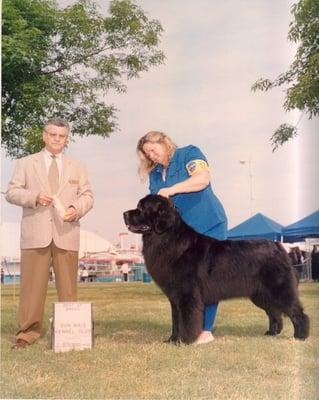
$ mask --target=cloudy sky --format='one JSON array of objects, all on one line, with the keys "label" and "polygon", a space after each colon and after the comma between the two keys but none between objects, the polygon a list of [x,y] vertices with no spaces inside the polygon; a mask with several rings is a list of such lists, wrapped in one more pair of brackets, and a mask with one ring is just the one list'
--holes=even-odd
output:
[{"label": "cloudy sky", "polygon": [[[276,0],[135,0],[151,18],[159,19],[164,29],[161,46],[166,56],[165,64],[141,75],[140,79],[129,81],[127,93],[106,98],[107,103],[112,103],[119,109],[118,118],[120,130],[108,139],[91,138],[79,139],[67,150],[68,155],[86,161],[96,198],[95,207],[83,220],[82,227],[104,237],[114,243],[118,241],[118,233],[125,231],[122,219],[122,211],[135,207],[138,200],[147,193],[147,185],[140,183],[137,174],[136,143],[142,134],[154,129],[166,132],[180,146],[195,144],[201,148],[209,160],[214,190],[223,203],[228,216],[230,229],[258,211],[284,225],[292,223],[319,208],[318,181],[318,169],[319,127],[318,120],[308,121],[305,115],[299,123],[300,136],[273,153],[269,141],[274,130],[283,122],[298,123],[300,117],[298,113],[284,113],[282,107],[284,92],[283,87],[267,93],[252,93],[250,87],[260,77],[273,78],[288,68],[293,59],[295,49],[287,39],[292,1]],[[5,202],[2,195],[2,220],[13,222],[20,220],[22,210]],[[14,168],[14,162],[2,156],[1,189],[5,190]],[[102,12],[106,14],[108,1],[97,0]],[[71,4],[71,0],[64,0],[61,4]]]}]

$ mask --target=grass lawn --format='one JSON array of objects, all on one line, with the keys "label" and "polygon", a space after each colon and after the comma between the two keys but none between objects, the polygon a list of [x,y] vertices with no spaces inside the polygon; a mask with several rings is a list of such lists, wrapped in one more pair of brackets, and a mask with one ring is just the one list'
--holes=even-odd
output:
[{"label": "grass lawn", "polygon": [[50,347],[49,319],[52,313],[52,302],[56,301],[55,288],[49,288],[46,306],[45,324],[46,332],[36,344],[20,351],[10,350],[16,328],[17,294],[10,285],[2,286],[1,320],[1,399],[135,399],[225,399],[318,400],[319,396],[319,283],[302,283],[300,287],[301,299],[311,320],[311,337],[303,343],[292,338],[293,330],[290,321],[285,317],[283,332],[277,337],[267,337],[263,335],[267,328],[268,322],[264,312],[245,299],[231,300],[220,303],[214,342],[200,346],[177,346],[164,344],[163,340],[170,335],[170,308],[167,300],[153,283],[126,283],[79,284],[79,301],[92,301],[95,325],[95,344],[92,350],[63,353],[53,353]]}]

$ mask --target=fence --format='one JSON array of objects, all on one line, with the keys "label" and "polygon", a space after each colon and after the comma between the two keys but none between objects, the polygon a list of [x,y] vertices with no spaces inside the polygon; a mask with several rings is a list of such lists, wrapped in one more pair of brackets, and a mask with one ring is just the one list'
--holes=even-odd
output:
[{"label": "fence", "polygon": [[[124,282],[124,275],[121,271],[107,270],[104,268],[96,268],[94,269],[88,270],[88,276],[80,276],[79,281],[82,282]],[[144,265],[145,264],[137,264],[130,267],[132,268],[128,274],[128,281],[131,282],[136,281],[151,282],[152,280],[151,276],[148,273]]]},{"label": "fence", "polygon": [[302,263],[298,264],[293,264],[293,266],[297,272],[300,280],[303,281],[308,281],[312,279],[312,270],[311,259],[312,258],[308,257]]}]

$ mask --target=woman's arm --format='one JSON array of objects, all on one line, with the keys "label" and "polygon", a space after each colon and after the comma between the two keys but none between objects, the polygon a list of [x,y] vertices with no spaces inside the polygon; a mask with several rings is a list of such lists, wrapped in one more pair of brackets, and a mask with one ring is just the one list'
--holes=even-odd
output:
[{"label": "woman's arm", "polygon": [[169,187],[160,189],[158,194],[164,197],[169,197],[179,193],[188,193],[200,191],[208,186],[210,182],[210,177],[209,170],[205,169],[193,173],[189,178],[181,182],[175,184]]}]

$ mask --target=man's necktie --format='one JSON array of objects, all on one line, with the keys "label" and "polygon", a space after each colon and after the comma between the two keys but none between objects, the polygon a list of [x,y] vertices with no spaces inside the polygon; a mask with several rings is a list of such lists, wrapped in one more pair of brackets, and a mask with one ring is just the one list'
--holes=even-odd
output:
[{"label": "man's necktie", "polygon": [[55,155],[51,155],[52,159],[51,165],[50,165],[49,169],[48,178],[51,189],[52,194],[56,194],[58,190],[59,184],[59,174],[58,167]]}]

